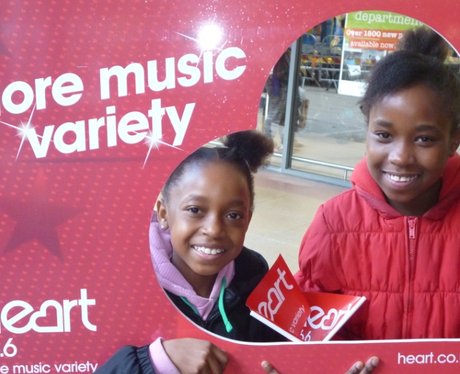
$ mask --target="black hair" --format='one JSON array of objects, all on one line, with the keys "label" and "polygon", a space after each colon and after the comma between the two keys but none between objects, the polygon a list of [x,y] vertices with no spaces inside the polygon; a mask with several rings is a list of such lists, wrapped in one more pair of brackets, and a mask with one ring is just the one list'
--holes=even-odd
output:
[{"label": "black hair", "polygon": [[223,139],[223,146],[211,147],[202,147],[197,150],[184,159],[172,173],[167,180],[162,190],[163,199],[167,202],[169,197],[171,188],[180,182],[181,177],[191,165],[202,165],[218,161],[225,162],[235,166],[246,178],[250,192],[251,204],[251,209],[254,201],[254,186],[253,175],[264,163],[268,156],[273,153],[274,145],[273,140],[261,133],[255,130],[248,130],[230,134]]},{"label": "black hair", "polygon": [[451,69],[444,62],[449,50],[447,42],[434,31],[427,27],[422,27],[406,31],[397,46],[397,50],[391,53],[378,62],[373,69],[369,78],[366,91],[360,102],[360,107],[368,122],[371,107],[388,95],[422,84],[434,91],[438,96],[443,106],[442,110],[445,110],[452,120],[452,130],[456,129],[460,122],[460,83],[456,73]]},{"label": "black hair", "polygon": [[415,53],[420,53],[424,55],[433,56],[443,61],[447,58],[449,51],[449,46],[440,35],[429,28],[424,26],[407,30],[397,44],[395,49],[400,50],[411,51]]}]

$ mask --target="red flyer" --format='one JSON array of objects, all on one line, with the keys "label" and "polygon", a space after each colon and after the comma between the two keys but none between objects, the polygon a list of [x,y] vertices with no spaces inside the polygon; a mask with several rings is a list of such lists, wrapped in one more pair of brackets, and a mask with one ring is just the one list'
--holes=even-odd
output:
[{"label": "red flyer", "polygon": [[307,300],[298,286],[294,278],[282,256],[280,255],[265,276],[247,299],[246,304],[251,310],[253,316],[274,329],[284,336],[293,341],[303,341],[302,336],[303,328],[306,323],[310,307]]},{"label": "red flyer", "polygon": [[302,331],[302,335],[305,341],[315,341],[322,340],[327,341],[331,339],[334,335],[358,309],[367,299],[363,296],[355,296],[325,293],[319,293],[312,292],[308,293],[303,293],[310,305],[310,313],[307,319],[307,322]]},{"label": "red flyer", "polygon": [[284,336],[295,342],[320,341],[329,341],[334,335],[365,301],[365,297],[313,292],[303,293],[298,286],[283,257],[279,255],[272,267],[249,297],[246,303],[251,310],[251,315],[271,327]]}]

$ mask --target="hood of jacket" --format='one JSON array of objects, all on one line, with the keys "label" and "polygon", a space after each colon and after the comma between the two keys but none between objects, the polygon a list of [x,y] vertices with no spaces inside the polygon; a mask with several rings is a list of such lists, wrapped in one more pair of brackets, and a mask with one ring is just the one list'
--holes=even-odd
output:
[{"label": "hood of jacket", "polygon": [[[388,204],[382,191],[369,172],[367,165],[367,159],[363,158],[356,166],[351,177],[351,181],[354,189],[374,208],[379,211],[382,216],[389,219],[399,217],[400,213],[395,210],[392,206]],[[456,154],[448,159],[442,178],[442,186],[438,203],[431,209],[424,214],[424,217],[435,220],[441,219],[454,201],[460,198],[460,156]]]},{"label": "hood of jacket", "polygon": [[234,261],[232,261],[219,271],[217,276],[209,298],[206,298],[198,295],[193,288],[171,261],[173,250],[171,240],[170,231],[161,229],[158,220],[156,213],[154,213],[150,224],[149,233],[150,252],[153,266],[158,280],[161,287],[173,294],[186,299],[190,303],[195,307],[199,315],[205,320],[211,311],[218,299],[223,285],[223,279],[225,278],[224,286],[230,284],[234,276]]}]

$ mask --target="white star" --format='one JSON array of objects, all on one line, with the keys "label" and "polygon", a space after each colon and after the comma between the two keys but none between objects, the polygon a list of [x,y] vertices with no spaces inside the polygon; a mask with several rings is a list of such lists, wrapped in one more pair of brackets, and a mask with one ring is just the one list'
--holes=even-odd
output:
[{"label": "white star", "polygon": [[161,137],[155,136],[153,136],[152,132],[149,132],[145,137],[145,142],[148,146],[148,150],[144,161],[143,168],[144,168],[150,155],[152,148],[155,147],[158,151],[159,149],[159,145],[161,144],[175,149],[179,149],[180,150],[181,149],[165,142],[161,141]]},{"label": "white star", "polygon": [[199,30],[196,38],[184,34],[179,32],[175,32],[189,40],[195,41],[198,45],[200,50],[199,61],[201,59],[203,52],[208,51],[221,51],[227,43],[225,40],[219,47],[219,44],[222,40],[223,36],[223,32],[222,28],[218,25],[212,22],[208,22],[201,26]]},{"label": "white star", "polygon": [[[25,140],[28,140],[29,134],[33,131],[34,127],[31,122],[35,109],[35,105],[32,110],[28,120],[26,124],[25,124],[21,122],[19,126],[15,126],[10,124],[3,121],[0,121],[0,123],[5,125],[5,126],[13,128],[17,130],[17,134],[21,139],[21,140],[16,157],[16,161],[19,157],[19,155],[22,149]],[[41,138],[43,137],[38,135],[36,135]]]}]

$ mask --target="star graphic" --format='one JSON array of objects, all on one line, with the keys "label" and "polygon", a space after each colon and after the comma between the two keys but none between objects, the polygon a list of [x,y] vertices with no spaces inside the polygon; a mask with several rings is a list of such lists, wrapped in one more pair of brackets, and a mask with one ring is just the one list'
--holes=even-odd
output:
[{"label": "star graphic", "polygon": [[8,241],[5,246],[4,253],[10,252],[16,249],[21,245],[32,241],[36,241],[48,250],[52,254],[58,258],[62,258],[61,247],[58,235],[58,226],[59,226],[78,213],[78,209],[66,206],[62,204],[49,202],[47,196],[42,193],[43,189],[38,189],[37,193],[27,200],[21,200],[18,198],[0,198],[0,210],[3,211],[16,222],[15,226]]},{"label": "star graphic", "polygon": [[2,40],[0,38],[0,55],[2,55],[9,56],[10,54],[7,48]]},{"label": "star graphic", "polygon": [[148,146],[148,150],[146,156],[144,160],[143,168],[145,168],[145,166],[150,156],[152,149],[152,148],[156,148],[158,150],[160,145],[164,145],[175,149],[181,149],[172,145],[162,141],[160,137],[158,137],[154,136],[150,131],[145,137],[144,141],[147,146]]}]

